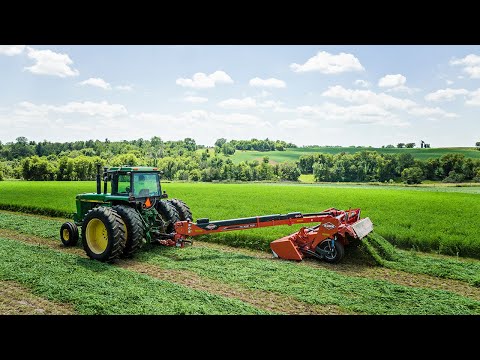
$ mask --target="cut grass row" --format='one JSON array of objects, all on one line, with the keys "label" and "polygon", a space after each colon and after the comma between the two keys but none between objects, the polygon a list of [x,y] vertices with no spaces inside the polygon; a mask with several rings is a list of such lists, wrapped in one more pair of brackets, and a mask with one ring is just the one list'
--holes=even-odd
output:
[{"label": "cut grass row", "polygon": [[[376,263],[385,267],[415,274],[424,274],[437,277],[463,281],[475,286],[480,286],[480,261],[474,260],[450,257],[421,254],[415,251],[407,251],[396,248],[376,233],[373,233],[363,240],[359,251],[354,251],[354,249],[347,249],[346,261],[353,261],[347,257],[360,257],[359,262],[365,262]],[[59,242],[59,229],[64,220],[60,219],[46,218],[40,218],[36,216],[24,215],[16,213],[0,212],[0,228],[14,230],[26,234],[30,234]],[[365,257],[365,254],[370,255],[372,259]]]},{"label": "cut grass row", "polygon": [[[465,314],[480,313],[480,302],[447,291],[403,286],[384,281],[343,275],[333,271],[285,261],[260,259],[245,255],[194,246],[181,249],[152,246],[148,250],[137,253],[136,260],[157,266],[161,269],[172,270],[186,270],[217,281],[243,286],[248,289],[254,289],[278,293],[312,305],[337,306],[350,312],[373,314]],[[25,220],[24,232],[28,232],[30,227],[34,232],[44,219],[36,219],[32,216],[24,216]],[[54,237],[53,231],[49,236],[42,230],[37,231],[50,238]],[[86,260],[87,264],[97,262]],[[21,215],[6,214],[16,217]],[[2,217],[0,223],[5,224]],[[114,267],[110,265],[103,266]]]},{"label": "cut grass row", "polygon": [[260,314],[264,312],[238,300],[221,297],[207,292],[194,290],[99,262],[52,250],[45,247],[26,244],[10,239],[0,238],[0,280],[12,280],[32,289],[34,293],[50,300],[74,305],[76,311],[81,314]]}]

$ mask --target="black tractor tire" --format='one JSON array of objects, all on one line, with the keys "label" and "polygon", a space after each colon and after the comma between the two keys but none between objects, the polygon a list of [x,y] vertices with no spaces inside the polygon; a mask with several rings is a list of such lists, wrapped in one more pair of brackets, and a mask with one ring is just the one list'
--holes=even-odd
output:
[{"label": "black tractor tire", "polygon": [[187,206],[185,202],[179,199],[174,198],[166,201],[168,202],[175,207],[179,215],[180,222],[181,221],[189,220],[193,222],[193,218],[191,209]]},{"label": "black tractor tire", "polygon": [[62,225],[60,229],[60,239],[64,246],[68,247],[77,245],[79,237],[79,233],[78,228],[76,224],[71,222],[67,222],[63,224]]},{"label": "black tractor tire", "polygon": [[120,257],[125,247],[126,241],[125,224],[120,215],[113,209],[109,207],[101,206],[88,211],[83,221],[82,230],[82,241],[85,252],[90,258],[104,262],[111,262]]},{"label": "black tractor tire", "polygon": [[145,234],[145,226],[142,220],[140,215],[137,210],[129,206],[123,205],[115,205],[111,207],[120,215],[125,224],[126,228],[126,242],[125,247],[123,250],[122,257],[128,258],[132,257],[135,252],[142,247]]},{"label": "black tractor tire", "polygon": [[165,228],[166,233],[173,233],[175,230],[175,223],[180,220],[180,215],[176,209],[173,205],[166,201],[158,201],[156,205],[157,210],[166,224],[166,230]]},{"label": "black tractor tire", "polygon": [[331,239],[327,239],[318,244],[316,250],[316,252],[322,255],[324,260],[329,263],[338,263],[344,257],[344,253],[345,253],[343,244],[339,241],[338,240],[334,241],[334,250],[331,255],[326,255],[319,251],[317,251],[317,249],[321,249],[323,250],[330,251],[331,249]]}]

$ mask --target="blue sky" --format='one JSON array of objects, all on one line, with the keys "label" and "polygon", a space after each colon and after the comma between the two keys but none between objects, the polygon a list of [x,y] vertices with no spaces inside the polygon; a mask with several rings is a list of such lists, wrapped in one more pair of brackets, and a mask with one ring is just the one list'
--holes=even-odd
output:
[{"label": "blue sky", "polygon": [[402,46],[398,45],[350,46],[266,46],[262,45],[198,46],[158,46],[0,45],[0,140],[4,143],[23,135],[30,140],[66,141],[108,138],[114,140],[159,137],[167,141],[192,137],[200,144],[211,145],[219,138],[236,139],[265,138],[285,140],[300,145],[365,145],[378,146],[423,140],[435,147],[458,146],[473,146],[480,138],[480,46]]}]

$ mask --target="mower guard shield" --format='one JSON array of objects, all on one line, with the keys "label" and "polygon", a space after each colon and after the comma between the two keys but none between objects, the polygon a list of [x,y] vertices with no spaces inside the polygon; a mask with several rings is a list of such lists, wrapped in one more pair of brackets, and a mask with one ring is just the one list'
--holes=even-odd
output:
[{"label": "mower guard shield", "polygon": [[275,257],[278,257],[282,259],[295,260],[299,260],[299,261],[303,259],[303,255],[299,252],[297,248],[289,238],[293,235],[289,235],[276,240],[270,243],[270,247]]},{"label": "mower guard shield", "polygon": [[358,238],[359,239],[361,239],[373,231],[373,224],[369,218],[368,217],[358,221],[352,225],[351,226]]}]

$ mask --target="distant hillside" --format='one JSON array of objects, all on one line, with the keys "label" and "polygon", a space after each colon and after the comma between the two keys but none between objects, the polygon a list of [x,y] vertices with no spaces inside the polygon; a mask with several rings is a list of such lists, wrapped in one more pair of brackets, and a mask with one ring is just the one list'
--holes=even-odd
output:
[{"label": "distant hillside", "polygon": [[314,147],[310,148],[295,148],[284,151],[269,151],[265,152],[255,151],[246,151],[238,150],[230,157],[235,164],[247,160],[261,160],[264,156],[268,156],[270,161],[278,162],[295,161],[302,155],[316,153],[322,153],[337,154],[343,152],[351,154],[365,150],[372,151],[376,151],[380,153],[387,154],[409,153],[413,155],[415,159],[424,160],[431,158],[438,158],[447,153],[459,153],[464,154],[466,158],[480,159],[480,152],[474,148],[463,148],[459,147],[449,148],[429,148],[425,149],[417,148],[408,149],[404,148],[377,148],[331,147]]}]

